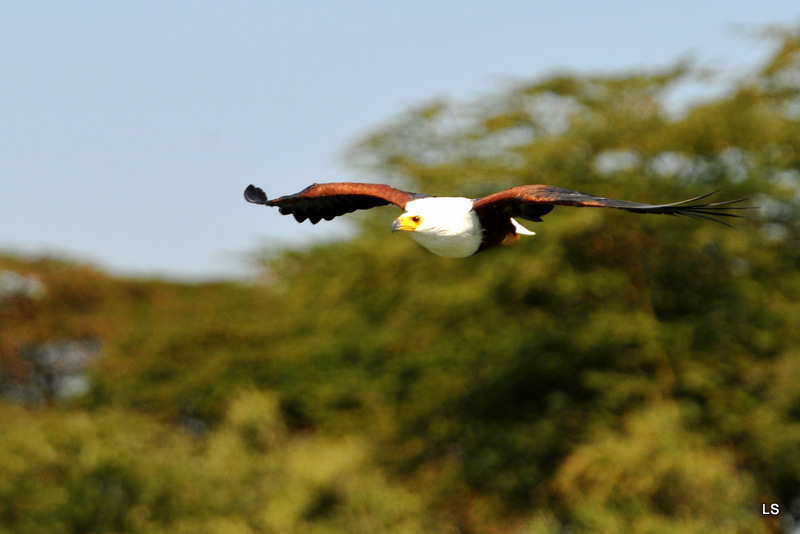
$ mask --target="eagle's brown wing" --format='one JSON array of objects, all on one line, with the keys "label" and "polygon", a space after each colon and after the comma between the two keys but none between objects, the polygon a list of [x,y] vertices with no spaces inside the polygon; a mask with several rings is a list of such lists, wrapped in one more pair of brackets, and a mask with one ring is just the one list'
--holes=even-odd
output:
[{"label": "eagle's brown wing", "polygon": [[715,194],[711,193],[674,203],[655,205],[599,197],[580,192],[549,185],[523,185],[495,193],[474,201],[474,209],[481,220],[499,217],[514,217],[536,221],[541,221],[541,217],[549,212],[557,205],[584,207],[614,208],[636,213],[644,213],[680,215],[709,220],[730,226],[718,217],[742,217],[728,210],[754,209],[754,207],[730,206],[742,201],[746,198],[712,203],[689,204]]},{"label": "eagle's brown wing", "polygon": [[358,210],[393,204],[404,209],[408,201],[427,196],[422,194],[407,192],[387,185],[347,182],[314,184],[297,193],[269,200],[262,189],[251,185],[247,187],[244,193],[245,200],[252,203],[278,207],[281,214],[287,215],[291,214],[299,223],[309,219],[314,225],[322,219],[328,220]]}]

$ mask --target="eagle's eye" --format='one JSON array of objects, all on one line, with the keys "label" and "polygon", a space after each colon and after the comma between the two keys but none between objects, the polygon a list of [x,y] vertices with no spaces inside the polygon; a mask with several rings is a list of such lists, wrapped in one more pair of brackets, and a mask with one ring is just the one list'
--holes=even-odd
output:
[{"label": "eagle's eye", "polygon": [[418,223],[421,221],[421,217],[417,215],[413,216],[412,215],[411,219],[414,223]]}]

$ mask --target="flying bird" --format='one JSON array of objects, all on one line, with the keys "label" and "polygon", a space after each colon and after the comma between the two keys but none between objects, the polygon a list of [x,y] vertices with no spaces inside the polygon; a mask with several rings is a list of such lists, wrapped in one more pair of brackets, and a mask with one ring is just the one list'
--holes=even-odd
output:
[{"label": "flying bird", "polygon": [[751,208],[730,205],[746,200],[741,199],[710,203],[693,203],[715,193],[710,193],[686,200],[669,204],[654,205],[599,197],[551,185],[521,185],[477,199],[457,197],[438,197],[405,191],[383,184],[342,182],[338,183],[313,184],[297,193],[270,200],[261,188],[250,184],[243,193],[247,202],[279,208],[282,215],[293,215],[298,222],[308,220],[315,224],[323,219],[328,220],[358,210],[393,204],[405,211],[393,221],[392,231],[408,232],[415,241],[437,255],[452,258],[467,257],[500,244],[510,245],[519,240],[521,235],[535,235],[517,222],[516,218],[538,222],[557,205],[583,207],[615,208],[635,213],[681,215],[718,222],[731,226],[717,217],[742,217],[729,211]]}]

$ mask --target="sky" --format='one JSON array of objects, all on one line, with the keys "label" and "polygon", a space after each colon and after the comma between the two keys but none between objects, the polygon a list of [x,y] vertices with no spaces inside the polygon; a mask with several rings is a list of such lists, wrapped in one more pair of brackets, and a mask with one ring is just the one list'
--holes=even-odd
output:
[{"label": "sky", "polygon": [[[679,0],[648,2],[575,0],[380,2],[360,0],[290,2],[116,1],[6,1],[0,4],[0,254],[49,255],[88,263],[116,275],[194,280],[247,277],[255,252],[347,235],[347,221],[302,225],[269,209],[244,203],[242,191],[253,182],[273,197],[293,193],[314,182],[371,179],[344,164],[344,153],[351,144],[410,108],[440,96],[467,102],[502,90],[517,81],[534,80],[562,70],[580,74],[617,73],[665,67],[685,57],[724,73],[723,79],[735,79],[766,60],[774,44],[753,34],[770,25],[796,26],[800,21],[800,5],[794,0]],[[709,96],[698,88],[681,96],[684,105]]]}]

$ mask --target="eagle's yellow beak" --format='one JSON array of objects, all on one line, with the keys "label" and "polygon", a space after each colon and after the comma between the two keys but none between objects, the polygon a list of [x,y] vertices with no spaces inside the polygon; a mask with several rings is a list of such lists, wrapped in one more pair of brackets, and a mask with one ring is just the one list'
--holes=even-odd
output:
[{"label": "eagle's yellow beak", "polygon": [[395,219],[392,225],[392,232],[401,231],[415,231],[419,226],[422,220],[420,216],[416,215],[404,214]]}]

